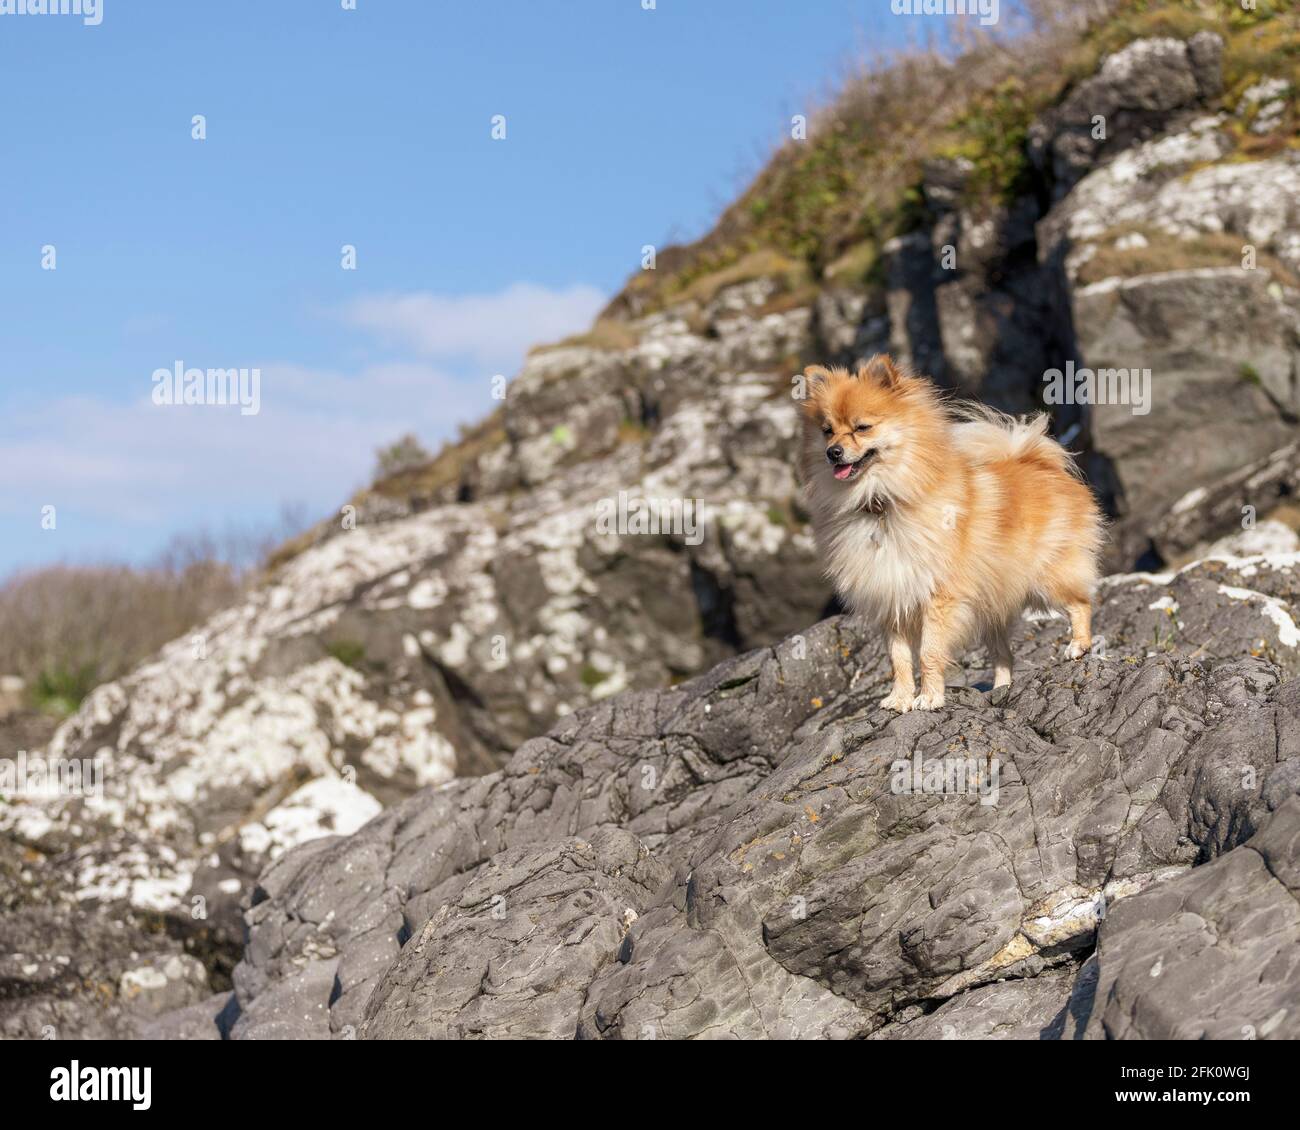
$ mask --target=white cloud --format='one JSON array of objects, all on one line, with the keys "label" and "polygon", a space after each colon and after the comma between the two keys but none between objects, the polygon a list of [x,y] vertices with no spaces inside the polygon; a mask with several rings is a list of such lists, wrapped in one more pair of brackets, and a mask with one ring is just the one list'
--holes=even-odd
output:
[{"label": "white cloud", "polygon": [[[349,356],[359,357],[351,371],[312,369],[290,362],[238,361],[239,366],[261,368],[260,414],[245,417],[236,406],[153,405],[151,371],[113,380],[107,396],[69,396],[0,405],[0,516],[6,518],[0,565],[86,552],[141,558],[165,543],[171,534],[204,526],[248,528],[286,503],[303,503],[313,518],[328,515],[370,477],[376,447],[412,431],[433,448],[460,423],[479,420],[499,405],[492,398],[491,375],[516,372],[528,346],[584,330],[606,299],[594,288],[578,285],[557,291],[519,282],[494,295],[444,297],[421,293],[361,298],[342,311],[343,320],[393,348],[393,361],[373,361],[374,338]],[[58,534],[39,532],[40,507],[51,504],[59,508]],[[147,321],[130,329],[151,330]]]},{"label": "white cloud", "polygon": [[357,299],[344,308],[343,315],[348,324],[374,332],[388,345],[407,348],[429,358],[467,357],[481,364],[502,366],[517,361],[532,345],[556,340],[585,330],[606,302],[606,297],[594,287],[580,285],[554,290],[528,283],[514,283],[499,293],[486,295],[442,296],[424,292],[370,296]]},{"label": "white cloud", "polygon": [[261,410],[257,416],[242,416],[237,406],[161,406],[151,403],[149,374],[140,376],[141,395],[126,404],[87,397],[67,397],[40,405],[36,412],[8,414],[5,428],[12,438],[0,438],[0,479],[7,485],[0,512],[32,514],[47,503],[69,512],[122,523],[124,545],[141,536],[161,542],[168,531],[201,525],[213,515],[239,523],[241,516],[271,513],[283,502],[306,502],[315,516],[329,512],[368,478],[376,446],[411,430],[431,442],[450,433],[458,421],[476,419],[495,407],[488,378],[457,379],[427,364],[373,364],[352,375],[274,362],[261,364]]}]

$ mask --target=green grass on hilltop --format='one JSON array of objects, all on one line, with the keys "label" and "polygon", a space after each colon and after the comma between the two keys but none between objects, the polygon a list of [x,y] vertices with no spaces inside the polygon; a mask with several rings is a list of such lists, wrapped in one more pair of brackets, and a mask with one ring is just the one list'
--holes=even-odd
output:
[{"label": "green grass on hilltop", "polygon": [[660,270],[636,273],[609,310],[616,317],[637,315],[714,291],[738,266],[764,256],[778,256],[788,271],[801,268],[813,282],[869,287],[880,284],[883,243],[917,226],[922,218],[921,174],[927,159],[959,157],[971,162],[968,205],[989,210],[1026,190],[1030,172],[1026,141],[1030,124],[1077,83],[1095,73],[1103,57],[1137,38],[1163,36],[1185,39],[1206,28],[1225,38],[1223,108],[1234,109],[1243,92],[1263,78],[1280,77],[1291,82],[1291,107],[1281,129],[1262,139],[1238,125],[1239,159],[1255,159],[1296,143],[1295,95],[1300,86],[1300,14],[1285,0],[1259,0],[1256,12],[1244,11],[1232,0],[1113,0],[1110,15],[1084,32],[1068,19],[1073,0],[1038,0],[1036,25],[1013,44],[984,40],[953,60],[932,51],[906,53],[848,83],[838,97],[810,122],[807,141],[787,141],[703,240],[660,256]]}]

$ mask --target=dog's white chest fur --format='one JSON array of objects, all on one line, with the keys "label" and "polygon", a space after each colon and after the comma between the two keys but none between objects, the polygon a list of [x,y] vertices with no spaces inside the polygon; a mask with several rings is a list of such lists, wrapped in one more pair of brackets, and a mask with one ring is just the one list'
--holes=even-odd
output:
[{"label": "dog's white chest fur", "polygon": [[894,621],[904,618],[928,601],[935,589],[935,578],[929,563],[935,560],[934,535],[896,512],[879,515],[868,512],[857,512],[837,519],[828,539],[828,569],[841,586],[843,596],[854,612],[880,620]]}]

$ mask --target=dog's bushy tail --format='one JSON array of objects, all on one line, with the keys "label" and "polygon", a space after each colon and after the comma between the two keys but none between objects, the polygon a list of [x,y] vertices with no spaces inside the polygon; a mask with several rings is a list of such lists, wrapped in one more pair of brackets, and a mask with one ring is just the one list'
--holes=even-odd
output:
[{"label": "dog's bushy tail", "polygon": [[1045,412],[1018,418],[976,402],[962,402],[948,406],[955,419],[954,434],[956,441],[973,460],[980,463],[991,463],[1009,459],[1037,462],[1078,478],[1082,476],[1073,456],[1047,432],[1051,420]]}]

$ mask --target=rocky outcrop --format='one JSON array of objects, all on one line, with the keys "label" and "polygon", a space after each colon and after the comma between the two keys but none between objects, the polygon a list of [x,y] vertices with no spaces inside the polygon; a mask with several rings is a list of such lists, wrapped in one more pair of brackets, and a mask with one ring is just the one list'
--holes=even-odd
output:
[{"label": "rocky outcrop", "polygon": [[[1300,153],[1288,152],[1270,160],[1216,164],[1232,151],[1228,115],[1196,117],[1183,131],[1146,141],[1084,176],[1040,226],[1041,255],[1060,264],[1066,278],[1068,313],[1077,345],[1076,367],[1098,375],[1100,384],[1127,394],[1090,407],[1084,418],[1090,472],[1110,485],[1118,516],[1111,560],[1136,560],[1148,546],[1163,554],[1178,551],[1160,536],[1166,513],[1192,490],[1209,491],[1253,463],[1276,460],[1294,439],[1300,404],[1300,298],[1288,273],[1300,268],[1294,234],[1300,214]],[[1144,253],[1170,268],[1085,282],[1086,273],[1107,255],[1122,266],[1126,254],[1140,261]],[[1179,266],[1182,248],[1213,235],[1222,266]],[[1205,539],[1242,519],[1196,509],[1194,539]],[[1272,500],[1262,489],[1242,502],[1259,510]],[[1282,272],[1260,265],[1271,256]],[[1141,401],[1135,381],[1144,382],[1146,402]]]},{"label": "rocky outcrop", "polygon": [[[236,973],[236,1036],[677,1038],[682,1037],[1223,1036],[1251,1024],[1261,1037],[1296,1035],[1296,834],[1300,829],[1300,695],[1265,658],[1218,659],[1213,637],[1184,652],[1111,643],[1109,656],[1071,664],[1051,657],[1065,638],[1062,624],[1028,625],[1020,654],[1032,666],[1008,691],[958,690],[943,714],[895,716],[876,707],[886,679],[880,650],[840,618],[669,691],[623,695],[524,745],[502,772],[428,791],[387,812],[352,837],[294,850],[263,876],[249,912],[250,946]],[[1207,596],[1200,566],[1165,581],[1116,580],[1101,616],[1109,642],[1143,635],[1139,606],[1160,590],[1177,591],[1183,611]],[[1278,561],[1269,573],[1294,573],[1295,561]]]},{"label": "rocky outcrop", "polygon": [[[1294,696],[1284,679],[1300,665],[1294,610],[1300,555],[1210,558],[1173,573],[1110,577],[1099,599],[1096,655],[1077,665],[1059,659],[1068,630],[1060,619],[1026,620],[1016,642],[1019,673],[1012,690],[990,693],[979,652],[951,674],[951,711],[897,718],[876,708],[888,675],[879,641],[838,617],[669,690],[624,693],[569,716],[544,737],[525,743],[502,771],[430,786],[380,813],[349,837],[325,833],[278,854],[247,899],[247,946],[202,899],[159,882],[159,863],[189,866],[180,852],[123,834],[49,855],[15,846],[6,857],[0,1031],[11,1037],[150,1034],[181,1038],[446,1034],[619,1035],[744,1034],[1023,1035],[1057,997],[1057,1010],[1039,1026],[1061,1035],[1064,998],[1079,993],[1080,964],[1117,915],[1102,908],[1158,884],[1188,881],[1219,857],[1247,850],[1294,790],[1296,765],[1285,734]],[[976,792],[948,797],[925,792],[924,761],[959,756]],[[921,755],[922,789],[896,793],[895,763]],[[994,758],[999,771],[992,803],[981,803],[977,773]],[[1202,937],[1188,936],[1206,962],[1220,960]]]},{"label": "rocky outcrop", "polygon": [[[212,995],[214,971],[228,979],[239,946],[220,952],[193,944],[188,951],[176,929],[161,915],[122,907],[124,893],[101,889],[90,896],[70,883],[63,868],[5,838],[0,838],[0,1039],[120,1039],[133,1037],[159,1018],[191,1005],[203,1008]],[[215,1011],[204,1019],[203,1032],[219,1038]]]},{"label": "rocky outcrop", "polygon": [[1097,74],[1074,88],[1058,107],[1045,115],[1030,131],[1031,153],[1050,171],[1054,198],[1063,198],[1099,164],[1106,159],[1156,135],[1169,132],[1172,125],[1194,111],[1208,106],[1222,91],[1222,38],[1205,30],[1184,41],[1171,38],[1140,39],[1104,59]]},{"label": "rocky outcrop", "polygon": [[[1195,487],[1179,497],[1155,523],[1151,537],[1155,547],[1168,560],[1205,555],[1215,544],[1231,546],[1233,542],[1242,541],[1255,545],[1258,552],[1274,548],[1286,552],[1293,549],[1294,533],[1281,522],[1260,523],[1259,515],[1292,506],[1300,491],[1300,444],[1292,443],[1209,484]],[[1209,545],[1205,542],[1206,530],[1224,531],[1235,527],[1240,531]],[[1256,532],[1257,528],[1267,531],[1263,540]],[[1241,556],[1240,549],[1230,548],[1231,553]]]}]

